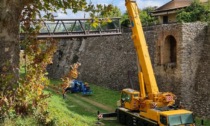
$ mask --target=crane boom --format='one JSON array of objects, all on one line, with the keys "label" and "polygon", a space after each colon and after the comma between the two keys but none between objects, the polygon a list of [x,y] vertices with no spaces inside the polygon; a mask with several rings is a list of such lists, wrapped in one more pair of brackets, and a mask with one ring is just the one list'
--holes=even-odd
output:
[{"label": "crane boom", "polygon": [[[154,74],[149,54],[148,49],[144,35],[141,22],[139,16],[139,10],[135,0],[126,0],[126,5],[128,12],[129,17],[131,22],[132,28],[132,37],[136,51],[138,59],[138,65],[141,67],[143,75],[144,83],[146,90],[148,94],[156,94],[159,92]],[[138,73],[139,75],[141,71],[138,71]],[[139,82],[141,82],[140,80],[140,76],[139,78]]]}]

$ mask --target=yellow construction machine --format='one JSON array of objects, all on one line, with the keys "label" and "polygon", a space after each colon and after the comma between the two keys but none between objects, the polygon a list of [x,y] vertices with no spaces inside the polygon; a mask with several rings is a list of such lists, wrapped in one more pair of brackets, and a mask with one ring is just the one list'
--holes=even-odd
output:
[{"label": "yellow construction machine", "polygon": [[[131,24],[132,28],[132,37],[135,47],[138,59],[138,65],[139,69],[138,74],[139,79],[140,91],[137,91],[129,88],[127,89],[123,89],[121,94],[120,105],[117,109],[115,113],[111,113],[112,116],[117,116],[118,121],[122,124],[126,124],[128,126],[190,126],[194,125],[194,121],[193,114],[191,111],[186,110],[179,107],[175,107],[175,102],[176,96],[169,92],[159,92],[159,91],[154,74],[149,54],[148,49],[143,31],[141,22],[139,16],[139,10],[137,5],[136,0],[125,0],[127,9]],[[109,117],[109,114],[100,114],[100,117]]]}]

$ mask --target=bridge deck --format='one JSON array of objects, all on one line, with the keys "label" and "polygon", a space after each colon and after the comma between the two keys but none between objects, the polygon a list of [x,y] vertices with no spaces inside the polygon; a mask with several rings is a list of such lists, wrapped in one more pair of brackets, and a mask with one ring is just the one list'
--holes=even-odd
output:
[{"label": "bridge deck", "polygon": [[[53,38],[57,39],[74,38],[94,37],[103,36],[108,36],[121,35],[122,33],[121,31],[120,18],[111,18],[112,22],[111,22],[104,24],[102,22],[97,25],[99,26],[94,27],[90,24],[94,22],[94,20],[92,19],[56,19],[53,21],[43,21],[42,26],[42,27],[36,37],[38,39],[42,39]],[[22,32],[20,32],[20,38],[21,40],[25,38],[27,35],[26,33]],[[101,20],[103,19],[98,19]]]}]

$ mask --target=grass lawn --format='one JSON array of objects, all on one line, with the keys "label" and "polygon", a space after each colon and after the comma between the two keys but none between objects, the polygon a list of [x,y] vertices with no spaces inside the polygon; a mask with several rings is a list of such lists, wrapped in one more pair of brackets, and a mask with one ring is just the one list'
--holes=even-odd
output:
[{"label": "grass lawn", "polygon": [[[90,85],[90,86],[93,91],[93,95],[89,96],[83,96],[79,93],[72,94],[68,93],[67,92],[66,97],[64,100],[61,93],[57,90],[49,88],[45,90],[45,93],[49,93],[52,95],[51,96],[48,100],[48,104],[49,120],[53,120],[53,124],[56,126],[95,126],[98,121],[97,118],[97,111],[104,113],[110,112],[114,112],[114,111],[116,107],[116,102],[119,100],[120,96],[120,92],[111,90],[91,84]],[[30,117],[22,118],[18,118],[14,120],[6,120],[3,126],[35,126],[40,125],[34,118],[29,116]],[[114,119],[105,120],[105,119],[101,121],[103,125],[108,126],[122,126],[117,122],[116,118],[112,118]],[[61,81],[59,80],[51,80],[51,85],[57,85],[61,83]],[[210,126],[210,121],[208,120],[204,120],[204,126]],[[196,125],[201,125],[201,120],[197,118],[196,119]]]},{"label": "grass lawn", "polygon": [[[73,105],[70,107],[68,107],[70,111],[76,113],[80,115],[84,115],[87,117],[89,117],[89,120],[91,125],[95,124],[96,120],[96,116],[97,110],[98,110],[103,113],[109,112],[113,112],[117,106],[116,103],[119,99],[120,97],[120,93],[119,91],[115,91],[101,87],[91,84],[90,85],[90,86],[93,91],[93,95],[91,96],[85,96],[85,97],[80,94],[67,94],[67,99],[65,99],[67,106],[69,105]],[[112,120],[103,120],[102,123],[103,123],[107,126],[121,126],[116,120]],[[110,108],[110,110],[104,109],[96,106],[90,103],[83,99],[86,99],[100,103],[109,108]],[[61,83],[61,81],[57,80],[51,80],[51,83],[56,85],[57,84]],[[208,120],[204,120],[204,126],[210,126],[210,121]],[[201,119],[197,118],[196,119],[196,125],[201,125]],[[62,96],[59,96],[59,99],[62,99],[61,102],[63,101]],[[59,94],[55,94],[53,95],[57,95]],[[82,110],[80,109],[83,108]]]},{"label": "grass lawn", "polygon": [[[97,111],[108,113],[106,112],[114,112],[116,107],[116,102],[119,98],[120,96],[120,92],[118,91],[112,91],[108,89],[91,84],[90,86],[93,91],[93,95],[89,96],[83,96],[79,93],[72,94],[68,93],[67,92],[66,97],[64,100],[61,94],[56,93],[56,91],[52,90],[51,89],[46,92],[52,93],[52,97],[50,99],[49,106],[49,110],[52,115],[57,115],[52,113],[52,112],[56,111],[57,114],[58,110],[62,110],[64,113],[68,113],[66,115],[62,115],[66,117],[64,118],[69,118],[72,116],[77,116],[79,122],[83,123],[81,124],[74,124],[78,126],[81,125],[86,125],[93,126],[98,121],[97,118]],[[115,120],[117,119],[112,119],[110,120],[103,120],[102,123],[108,126],[122,126]],[[51,84],[56,85],[60,83],[61,83],[61,81],[55,80],[51,80]],[[56,120],[59,120],[65,117],[59,116],[60,117]],[[60,125],[63,122],[59,122]],[[82,121],[79,119],[83,119]]]},{"label": "grass lawn", "polygon": [[[200,118],[196,118],[195,120],[196,122],[196,126],[206,126],[210,126],[210,120],[203,120],[203,125],[201,120]],[[201,124],[202,124],[202,125],[201,125]]]},{"label": "grass lawn", "polygon": [[91,111],[91,110],[90,106],[84,103],[84,104],[80,101],[77,99],[73,98],[73,96],[69,96],[64,99],[63,100],[62,95],[56,93],[56,92],[48,90],[48,91],[45,92],[52,94],[52,96],[49,100],[49,111],[51,119],[53,119],[54,120],[56,125],[64,125],[69,126],[67,125],[76,126],[89,126],[95,123],[96,117],[97,116],[94,116],[95,113]]}]

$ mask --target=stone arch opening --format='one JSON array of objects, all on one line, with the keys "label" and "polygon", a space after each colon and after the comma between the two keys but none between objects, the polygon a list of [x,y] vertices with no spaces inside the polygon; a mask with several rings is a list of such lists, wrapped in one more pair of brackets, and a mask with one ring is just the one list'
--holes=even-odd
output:
[{"label": "stone arch opening", "polygon": [[177,42],[175,38],[171,35],[170,35],[166,37],[163,48],[163,52],[162,54],[163,56],[162,61],[164,62],[161,62],[165,65],[174,65],[172,64],[176,65],[177,59]]}]

